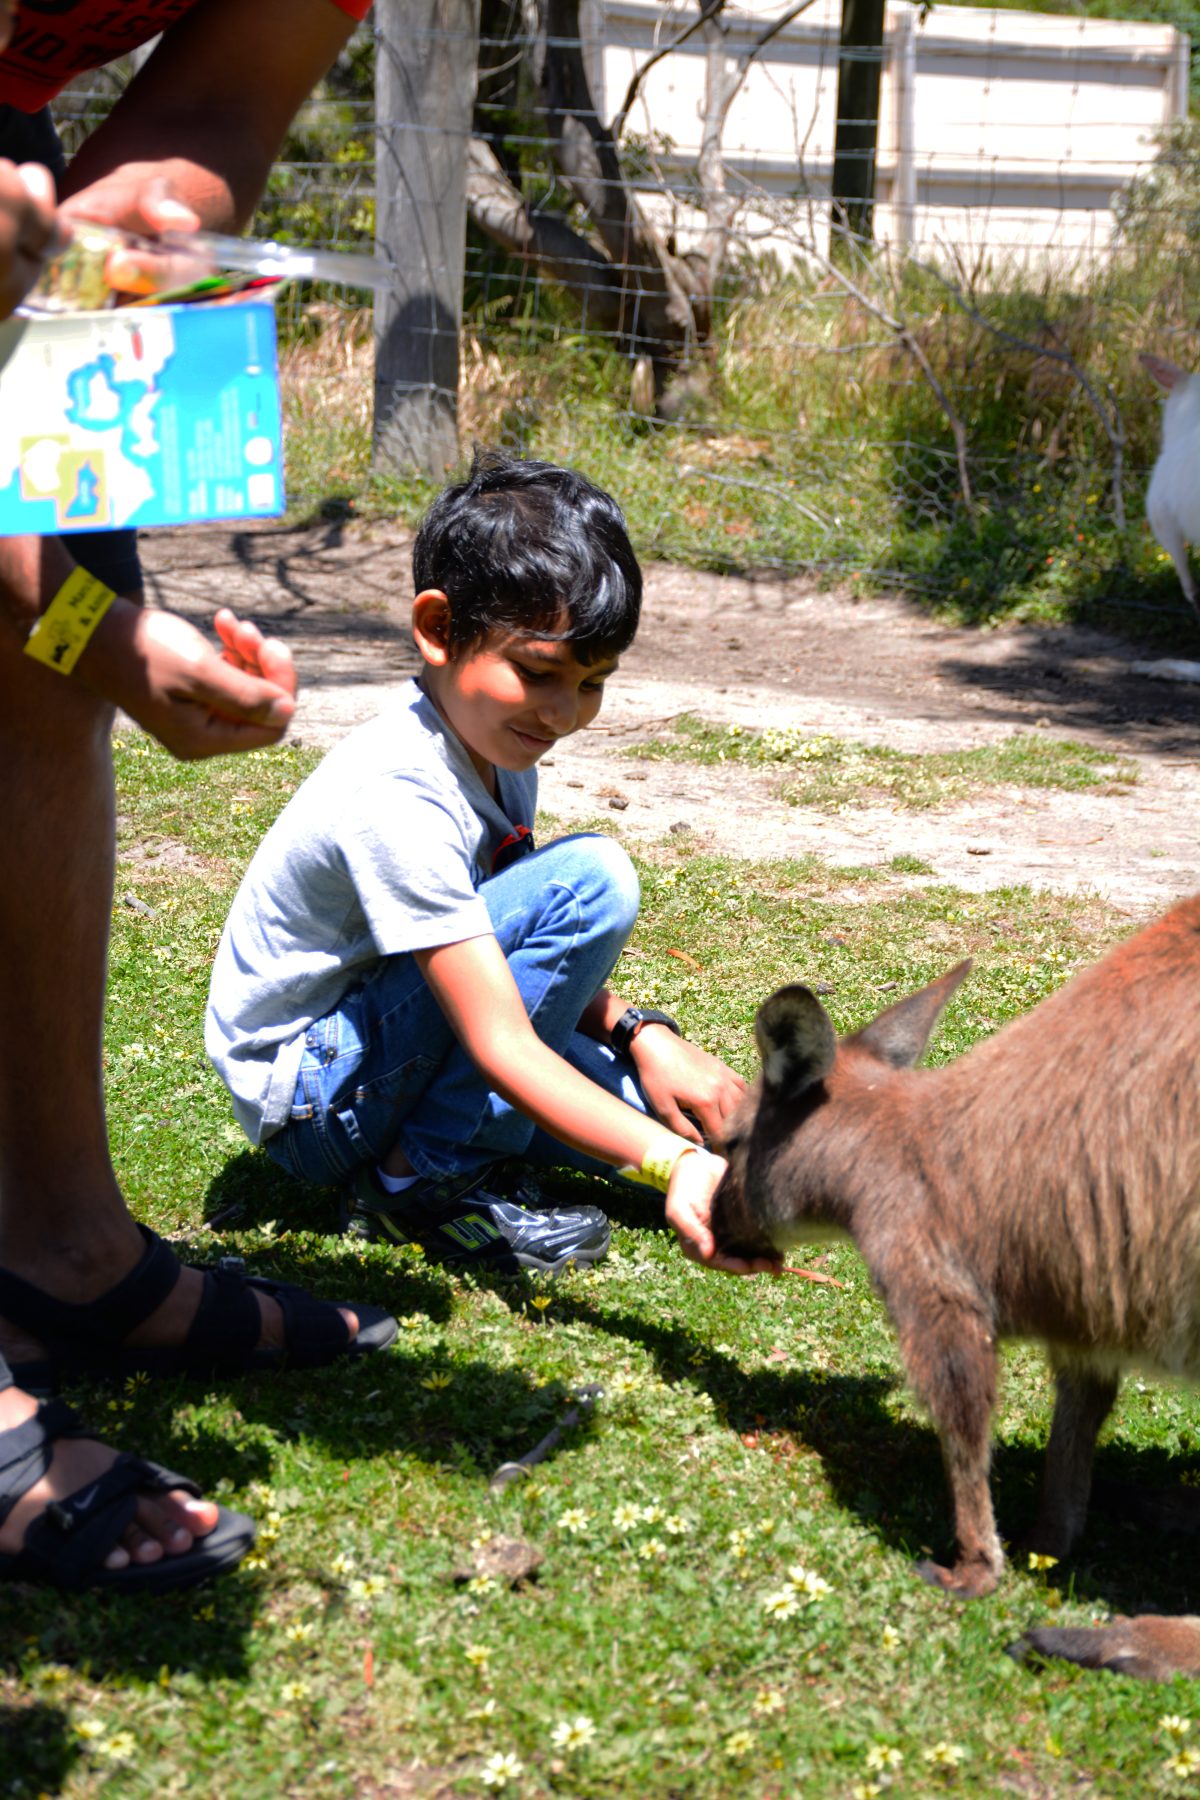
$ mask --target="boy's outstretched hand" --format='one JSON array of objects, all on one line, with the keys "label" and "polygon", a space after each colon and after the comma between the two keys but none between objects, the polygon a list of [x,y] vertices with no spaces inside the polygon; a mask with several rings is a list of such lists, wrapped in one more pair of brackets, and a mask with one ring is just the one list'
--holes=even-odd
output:
[{"label": "boy's outstretched hand", "polygon": [[745,1091],[745,1080],[718,1058],[660,1025],[647,1024],[635,1036],[630,1049],[640,1084],[653,1115],[669,1128],[694,1143],[721,1139],[726,1122]]},{"label": "boy's outstretched hand", "polygon": [[676,1233],[685,1256],[708,1267],[733,1274],[780,1273],[780,1260],[765,1258],[747,1259],[727,1256],[717,1251],[710,1224],[713,1197],[727,1167],[723,1158],[704,1153],[680,1155],[672,1171],[666,1203],[666,1216]]}]

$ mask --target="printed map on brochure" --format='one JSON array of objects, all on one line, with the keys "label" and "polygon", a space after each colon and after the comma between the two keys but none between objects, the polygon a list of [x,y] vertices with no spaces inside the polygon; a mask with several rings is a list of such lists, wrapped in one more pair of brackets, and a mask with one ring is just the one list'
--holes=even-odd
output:
[{"label": "printed map on brochure", "polygon": [[248,302],[225,305],[164,306],[12,320],[0,325],[0,532],[52,533],[279,514],[284,503],[274,308],[269,302]]}]

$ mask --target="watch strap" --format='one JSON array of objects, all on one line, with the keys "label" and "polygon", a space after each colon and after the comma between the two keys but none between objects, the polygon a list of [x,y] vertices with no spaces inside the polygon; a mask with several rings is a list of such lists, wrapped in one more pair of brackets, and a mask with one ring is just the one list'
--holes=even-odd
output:
[{"label": "watch strap", "polygon": [[682,1036],[681,1028],[672,1016],[658,1009],[629,1006],[611,1029],[610,1039],[611,1047],[619,1055],[629,1057],[633,1040],[644,1025],[650,1023],[662,1024],[677,1036]]}]

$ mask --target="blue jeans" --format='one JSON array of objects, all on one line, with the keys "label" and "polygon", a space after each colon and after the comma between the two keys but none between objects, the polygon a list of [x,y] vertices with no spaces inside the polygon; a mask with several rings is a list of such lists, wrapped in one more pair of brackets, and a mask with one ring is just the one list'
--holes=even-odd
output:
[{"label": "blue jeans", "polygon": [[[370,975],[347,992],[336,1009],[309,1028],[290,1120],[264,1147],[291,1174],[320,1184],[340,1183],[365,1163],[378,1163],[398,1143],[417,1173],[434,1179],[470,1172],[504,1156],[612,1175],[612,1167],[560,1144],[492,1091],[456,1038],[411,954],[384,957]],[[646,1104],[630,1063],[576,1029],[582,1012],[608,980],[637,918],[639,894],[636,874],[625,851],[606,837],[576,834],[512,864],[480,887],[495,933],[538,1037],[597,1084],[645,1112]]]}]

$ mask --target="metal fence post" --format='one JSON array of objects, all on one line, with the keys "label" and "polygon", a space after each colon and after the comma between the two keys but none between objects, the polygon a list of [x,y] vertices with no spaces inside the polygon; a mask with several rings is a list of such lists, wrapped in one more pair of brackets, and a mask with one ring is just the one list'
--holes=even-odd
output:
[{"label": "metal fence post", "polygon": [[390,257],[398,273],[395,288],[377,299],[375,317],[374,459],[377,466],[441,477],[458,457],[457,401],[466,219],[465,185],[466,147],[471,131],[478,51],[477,0],[376,0],[376,238],[381,251]]}]

